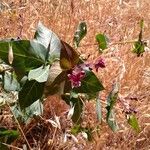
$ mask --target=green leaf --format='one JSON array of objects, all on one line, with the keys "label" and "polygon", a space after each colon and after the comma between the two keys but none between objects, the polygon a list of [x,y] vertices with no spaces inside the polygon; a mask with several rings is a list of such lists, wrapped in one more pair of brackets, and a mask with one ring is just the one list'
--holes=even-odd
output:
[{"label": "green leaf", "polygon": [[136,132],[140,132],[140,130],[137,118],[136,117],[134,114],[130,114],[128,115],[127,116],[128,123]]},{"label": "green leaf", "polygon": [[81,122],[82,118],[81,119],[83,109],[83,105],[82,101],[78,98],[74,99],[76,98],[72,98],[71,101],[73,105],[74,107],[75,105],[74,109],[74,113],[72,117],[73,118],[71,118],[74,123],[79,124]]},{"label": "green leaf", "polygon": [[38,100],[36,101],[31,105],[25,109],[25,113],[28,117],[32,118],[34,116],[42,115],[43,113],[43,105],[41,101],[42,100]]},{"label": "green leaf", "polygon": [[88,142],[89,141],[93,140],[92,139],[92,128],[84,127],[80,126],[82,125],[76,124],[72,127],[74,128],[71,128],[71,133],[75,135],[76,135],[81,132],[85,132],[87,135]]},{"label": "green leaf", "polygon": [[57,35],[53,32],[47,28],[40,22],[39,21],[37,28],[34,38],[38,42],[45,46],[49,53],[49,56],[48,57],[50,61],[56,60],[55,59],[60,57],[61,45],[61,43]]},{"label": "green leaf", "polygon": [[19,137],[19,132],[16,130],[9,130],[4,128],[0,128],[0,142],[4,142],[8,144],[10,144],[16,139]]},{"label": "green leaf", "polygon": [[18,120],[23,123],[27,123],[26,124],[30,122],[31,118],[33,118],[35,116],[42,115],[43,113],[43,105],[41,101],[42,100],[38,100],[36,101],[31,105],[28,107],[27,107],[23,110],[21,110],[18,104],[16,104],[12,106],[11,105],[11,109],[13,113]]},{"label": "green leaf", "polygon": [[19,102],[21,109],[24,109],[34,103],[36,100],[41,99],[43,94],[44,88],[45,83],[40,83],[34,80],[28,81],[28,79],[19,93]]},{"label": "green leaf", "polygon": [[140,22],[140,29],[141,27],[138,39],[139,40],[134,43],[133,53],[136,53],[138,57],[142,55],[145,51],[145,44],[143,40],[142,39],[143,34],[144,22],[142,19]]},{"label": "green leaf", "polygon": [[145,49],[145,47],[144,43],[141,41],[136,41],[134,44],[133,53],[136,53],[138,57],[142,55],[145,51],[144,47]]},{"label": "green leaf", "polygon": [[106,120],[110,128],[114,131],[116,131],[118,128],[118,126],[115,119],[115,114],[113,108],[116,103],[118,96],[119,87],[117,86],[119,86],[118,83],[115,83],[113,86],[112,90],[108,96],[107,101],[107,105],[106,110],[107,108],[107,113]]},{"label": "green leaf", "polygon": [[79,61],[79,56],[78,54],[70,45],[63,41],[62,42],[61,40],[62,46],[60,57],[60,64],[61,68],[65,70],[69,70],[75,66]]},{"label": "green leaf", "polygon": [[[39,67],[44,64],[45,64],[45,59],[47,51],[45,47],[39,43],[38,43],[35,41],[24,40],[20,40],[18,41],[11,41],[13,52],[13,57],[14,57],[13,61],[12,66],[15,70],[15,71],[19,76],[23,77],[25,73],[32,69]],[[9,64],[8,59],[8,55],[9,43],[6,39],[6,41],[1,41],[0,44],[0,58],[8,64]]]},{"label": "green leaf", "polygon": [[4,78],[3,80],[4,88],[6,91],[19,91],[20,89],[20,85],[17,80],[14,74],[9,72],[5,71],[4,75],[3,79]]},{"label": "green leaf", "polygon": [[92,133],[92,128],[87,127],[85,128],[84,128],[81,130],[87,134],[87,137],[88,141],[92,141],[93,138]]},{"label": "green leaf", "polygon": [[108,43],[108,37],[107,39],[106,35],[102,34],[97,34],[96,36],[96,40],[98,43],[99,48],[100,52],[103,52],[103,50],[107,49]]},{"label": "green leaf", "polygon": [[80,124],[82,119],[81,117],[82,115],[83,108],[83,104],[81,100],[79,99],[81,98],[70,98],[70,96],[62,95],[62,99],[69,105],[70,105],[74,106],[74,112],[72,117],[72,121],[76,124]]},{"label": "green leaf", "polygon": [[76,49],[79,45],[80,41],[84,38],[87,33],[87,26],[85,22],[80,22],[80,23],[77,28],[76,32],[75,32],[73,41],[74,43]]},{"label": "green leaf", "polygon": [[71,133],[75,135],[76,135],[83,130],[82,129],[82,128],[80,124],[75,124],[71,129]]},{"label": "green leaf", "polygon": [[28,75],[28,79],[29,81],[32,80],[36,80],[38,82],[43,83],[41,82],[46,82],[48,78],[49,74],[49,69],[50,65],[46,66],[42,66],[33,70],[30,70]]},{"label": "green leaf", "polygon": [[101,92],[97,93],[96,100],[96,110],[98,122],[99,120],[101,123],[102,119],[102,113],[101,102],[99,94]]},{"label": "green leaf", "polygon": [[90,93],[88,94],[92,93],[96,93],[100,91],[104,90],[104,88],[101,82],[100,81],[90,69],[86,69],[84,70],[86,74],[86,75],[81,81],[81,86],[77,88],[74,88],[73,90],[78,93]]}]

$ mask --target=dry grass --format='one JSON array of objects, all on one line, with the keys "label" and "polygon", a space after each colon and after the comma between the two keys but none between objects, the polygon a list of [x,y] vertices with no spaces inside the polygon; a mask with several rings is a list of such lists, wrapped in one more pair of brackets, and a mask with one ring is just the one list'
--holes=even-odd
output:
[{"label": "dry grass", "polygon": [[[144,34],[144,38],[150,42],[150,5],[149,0],[144,0],[137,4],[137,0],[124,0],[123,4],[119,7],[119,0],[41,0],[19,0],[2,0],[3,4],[3,8],[0,13],[0,37],[2,38],[11,37],[32,38],[38,21],[40,21],[60,36],[60,38],[72,44],[72,40],[75,29],[79,21],[86,21],[88,26],[88,33],[86,37],[82,42],[79,51],[82,53],[90,54],[89,61],[95,59],[98,55],[97,47],[94,45],[95,41],[95,35],[100,32],[105,32],[111,42],[122,41],[129,41],[137,38],[139,33],[139,21],[143,18],[145,22]],[[131,105],[137,109],[137,116],[142,131],[137,135],[127,124],[124,115],[120,109],[116,110],[119,123],[121,130],[113,134],[104,122],[100,127],[99,135],[94,132],[94,141],[90,143],[85,141],[81,135],[77,135],[78,143],[77,143],[72,139],[63,145],[62,138],[64,135],[64,130],[68,129],[71,125],[70,121],[66,120],[64,113],[67,109],[67,105],[63,104],[59,98],[53,97],[48,98],[45,105],[44,120],[52,117],[56,114],[61,117],[61,122],[64,129],[56,131],[52,126],[41,120],[40,123],[34,122],[30,123],[30,129],[27,133],[28,129],[24,129],[25,134],[30,137],[32,146],[36,146],[46,150],[53,149],[61,149],[82,150],[86,149],[97,150],[127,150],[125,149],[134,150],[146,150],[150,149],[150,90],[150,52],[145,52],[142,58],[131,53],[132,45],[130,44],[119,44],[111,46],[107,53],[102,56],[106,58],[107,67],[98,73],[99,78],[102,80],[106,89],[102,94],[104,99],[110,90],[113,82],[119,73],[120,63],[116,62],[116,58],[120,58],[123,62],[125,66],[125,73],[121,81],[121,88],[120,95],[127,100]],[[96,120],[95,105],[94,101],[86,104],[85,119],[87,124],[96,126],[98,124]],[[132,100],[134,96],[137,100],[136,101]],[[121,108],[119,103],[117,107]],[[16,143],[13,143],[17,146],[20,146]],[[23,138],[21,143],[24,143]]]}]

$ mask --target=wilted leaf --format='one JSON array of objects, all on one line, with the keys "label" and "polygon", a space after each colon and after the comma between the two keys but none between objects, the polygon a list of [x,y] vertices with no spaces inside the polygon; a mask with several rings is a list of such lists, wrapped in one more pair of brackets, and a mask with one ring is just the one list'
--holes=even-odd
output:
[{"label": "wilted leaf", "polygon": [[60,117],[59,117],[55,115],[54,117],[56,122],[59,129],[61,129],[60,121]]},{"label": "wilted leaf", "polygon": [[58,75],[62,72],[62,69],[61,69],[59,61],[57,61],[53,63],[49,69],[49,74],[48,79],[46,83],[46,86],[50,86],[54,81]]},{"label": "wilted leaf", "polygon": [[64,88],[64,83],[67,76],[66,73],[66,71],[62,71],[61,67],[60,69],[60,64],[59,62],[55,62],[50,68],[49,70],[49,74],[48,79],[46,83],[45,90],[45,94],[47,95],[51,95],[56,94],[56,93],[60,95],[63,94]]},{"label": "wilted leaf", "polygon": [[16,78],[16,76],[12,73],[6,71],[4,74],[3,85],[5,90],[8,91],[19,91],[20,89],[20,85]]},{"label": "wilted leaf", "polygon": [[108,42],[108,37],[107,39],[106,35],[102,34],[97,34],[96,36],[96,40],[98,43],[99,48],[100,52],[104,52],[102,51],[105,50],[107,48]]},{"label": "wilted leaf", "polygon": [[129,114],[128,116],[127,114],[127,119],[129,124],[136,132],[140,132],[140,130],[137,118],[136,117],[134,114]]},{"label": "wilted leaf", "polygon": [[70,106],[72,107],[70,108],[68,114],[67,115],[67,119],[71,119],[74,113],[74,106]]},{"label": "wilted leaf", "polygon": [[58,128],[58,126],[56,122],[51,119],[47,119],[49,120],[45,120],[50,123],[51,123],[52,126],[56,128]]},{"label": "wilted leaf", "polygon": [[44,88],[44,84],[46,83],[40,83],[34,80],[30,81],[27,80],[23,87],[19,93],[19,102],[21,109],[24,109],[34,103],[36,100],[41,99],[41,98],[43,94]]},{"label": "wilted leaf", "polygon": [[61,41],[62,45],[60,57],[60,65],[62,69],[68,70],[74,67],[79,61],[79,56],[77,52],[68,44],[63,41]]},{"label": "wilted leaf", "polygon": [[78,47],[80,42],[84,37],[87,33],[87,26],[85,22],[80,22],[80,24],[79,24],[75,33],[73,41],[75,46],[76,49]]},{"label": "wilted leaf", "polygon": [[116,103],[118,96],[118,89],[119,91],[118,83],[115,83],[113,86],[112,90],[109,95],[107,99],[107,105],[106,110],[107,108],[107,113],[106,120],[110,128],[114,131],[116,131],[118,128],[118,126],[115,119],[115,116],[113,108]]},{"label": "wilted leaf", "polygon": [[81,122],[81,118],[83,109],[83,104],[81,100],[79,99],[81,98],[70,98],[70,96],[62,95],[62,99],[69,105],[72,104],[70,105],[74,106],[74,112],[72,118],[71,117],[72,121],[76,124],[79,124]]},{"label": "wilted leaf", "polygon": [[87,138],[89,142],[90,141],[92,140],[92,128],[87,127],[82,129],[82,132],[83,130],[82,134],[83,132],[87,134]]},{"label": "wilted leaf", "polygon": [[51,123],[53,127],[61,129],[60,120],[60,118],[59,117],[55,115],[55,121],[54,121],[51,119],[45,120],[50,123]]},{"label": "wilted leaf", "polygon": [[49,74],[49,69],[50,65],[46,66],[42,66],[33,70],[30,70],[28,76],[28,80],[35,80],[40,83],[45,82],[47,81]]},{"label": "wilted leaf", "polygon": [[48,59],[49,58],[51,62],[57,58],[59,58],[60,57],[61,43],[57,35],[53,32],[47,28],[40,22],[39,21],[38,26],[34,37],[35,39],[35,40],[45,46],[47,50],[49,53]]}]

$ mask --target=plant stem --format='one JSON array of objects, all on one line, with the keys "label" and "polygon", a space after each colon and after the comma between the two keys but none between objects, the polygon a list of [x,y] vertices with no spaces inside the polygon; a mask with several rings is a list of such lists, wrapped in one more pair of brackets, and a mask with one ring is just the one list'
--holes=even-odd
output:
[{"label": "plant stem", "polygon": [[112,45],[121,44],[123,44],[134,43],[138,40],[133,40],[129,41],[123,41],[111,43],[110,46]]},{"label": "plant stem", "polygon": [[[126,44],[130,43],[134,43],[138,40],[132,40],[130,41],[124,41],[114,42],[110,43],[109,47],[110,46],[120,44]],[[98,45],[98,43],[94,43],[92,44],[87,44],[79,46],[80,47],[86,47]]]},{"label": "plant stem", "polygon": [[19,150],[23,150],[21,148],[15,147],[15,146],[4,143],[1,143],[4,145],[11,148]]}]

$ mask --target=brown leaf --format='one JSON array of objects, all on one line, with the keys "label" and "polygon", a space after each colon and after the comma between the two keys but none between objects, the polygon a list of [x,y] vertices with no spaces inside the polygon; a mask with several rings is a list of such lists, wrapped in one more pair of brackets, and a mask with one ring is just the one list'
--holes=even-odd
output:
[{"label": "brown leaf", "polygon": [[79,61],[79,56],[77,52],[77,51],[74,50],[70,45],[63,41],[61,41],[62,46],[60,56],[60,65],[62,69],[68,70],[74,67]]}]

